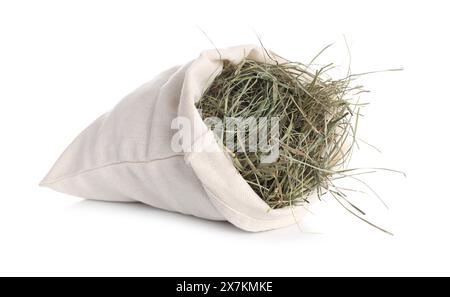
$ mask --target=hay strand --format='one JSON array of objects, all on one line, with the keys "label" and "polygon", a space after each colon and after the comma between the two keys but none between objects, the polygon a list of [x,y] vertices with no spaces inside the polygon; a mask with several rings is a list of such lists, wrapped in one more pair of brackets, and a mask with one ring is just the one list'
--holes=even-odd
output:
[{"label": "hay strand", "polygon": [[[225,60],[222,73],[216,77],[197,104],[197,108],[201,110],[203,118],[215,117],[223,120],[227,118],[266,118],[277,117],[279,121],[279,157],[275,162],[269,163],[262,162],[266,153],[260,150],[256,152],[240,151],[227,147],[226,151],[229,153],[235,167],[253,190],[273,209],[307,204],[314,193],[319,197],[328,191],[339,203],[353,214],[373,226],[385,232],[389,232],[376,226],[362,217],[365,213],[346,199],[345,194],[333,185],[333,180],[343,176],[353,169],[344,169],[350,157],[356,141],[356,135],[361,108],[365,105],[358,102],[356,96],[364,91],[361,86],[352,86],[351,83],[355,76],[350,74],[345,78],[335,80],[327,77],[326,72],[334,66],[330,64],[313,71],[309,65],[289,61],[282,63],[258,62],[245,58],[240,64],[234,65]],[[249,142],[254,131],[234,131],[225,126],[224,133],[232,133],[232,137],[242,146]],[[226,142],[222,139],[225,147]]]}]

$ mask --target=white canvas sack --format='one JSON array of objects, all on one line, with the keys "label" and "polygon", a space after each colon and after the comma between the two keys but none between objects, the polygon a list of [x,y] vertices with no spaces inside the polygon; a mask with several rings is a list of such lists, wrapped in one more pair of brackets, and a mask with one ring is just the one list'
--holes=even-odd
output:
[{"label": "white canvas sack", "polygon": [[[182,66],[177,66],[167,70],[126,97],[111,111],[98,118],[77,137],[57,161],[41,184],[61,192],[89,199],[130,202],[137,201],[159,208],[212,220],[227,220],[239,228],[249,231],[262,231],[288,226],[301,219],[306,211],[303,207],[287,208],[273,210],[255,193],[235,168],[226,153],[222,152],[212,132],[207,128],[194,104],[212,81],[221,72],[224,59],[236,64],[245,57],[259,61],[268,61],[264,49],[257,46],[247,45],[218,50],[209,50],[204,52],[196,59]],[[191,142],[194,149],[176,152],[172,148],[172,138],[178,131],[171,128],[172,122],[177,117],[188,118],[192,125],[193,131]]]}]

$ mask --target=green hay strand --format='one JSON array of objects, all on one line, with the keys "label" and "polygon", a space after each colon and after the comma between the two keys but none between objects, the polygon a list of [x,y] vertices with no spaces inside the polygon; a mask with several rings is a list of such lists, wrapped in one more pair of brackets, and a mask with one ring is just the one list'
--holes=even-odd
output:
[{"label": "green hay strand", "polygon": [[[360,110],[363,106],[356,101],[357,94],[363,91],[360,86],[351,86],[352,76],[336,80],[327,77],[326,73],[333,65],[328,65],[316,70],[302,63],[288,62],[271,64],[244,59],[240,64],[234,65],[225,60],[222,73],[216,77],[197,104],[197,108],[201,110],[203,118],[216,117],[222,120],[226,117],[242,118],[279,117],[279,157],[276,162],[265,164],[260,161],[265,152],[234,152],[230,149],[226,149],[233,161],[235,167],[250,186],[272,209],[308,204],[313,192],[319,197],[328,191],[348,210],[370,224],[386,232],[363,218],[364,212],[348,201],[345,195],[333,185],[333,179],[342,177],[348,171],[344,169],[350,157],[354,144]],[[244,139],[239,139],[240,133],[233,136],[242,143],[247,143],[251,132],[245,134]]]}]

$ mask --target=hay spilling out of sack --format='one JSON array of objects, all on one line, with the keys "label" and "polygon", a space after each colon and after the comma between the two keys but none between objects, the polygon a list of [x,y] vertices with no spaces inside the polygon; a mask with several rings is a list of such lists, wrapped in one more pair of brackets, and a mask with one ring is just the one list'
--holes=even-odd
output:
[{"label": "hay spilling out of sack", "polygon": [[[237,170],[257,194],[273,209],[308,203],[312,193],[316,193],[319,197],[325,192],[334,191],[330,186],[337,173],[343,172],[343,166],[351,155],[359,112],[360,104],[353,100],[361,87],[350,87],[351,76],[338,80],[328,78],[326,72],[333,66],[329,65],[314,71],[307,65],[292,62],[278,63],[266,63],[245,59],[236,66],[224,60],[223,72],[216,77],[197,104],[197,108],[201,111],[203,119],[210,117],[224,118],[279,117],[279,158],[273,163],[261,162],[265,152],[238,152],[227,149]],[[238,139],[241,134],[236,133],[237,142],[246,143],[252,132],[244,134],[245,139]]]},{"label": "hay spilling out of sack", "polygon": [[[97,119],[74,140],[64,152],[40,184],[58,191],[90,199],[127,202],[138,201],[155,207],[211,220],[225,220],[246,231],[256,232],[277,229],[301,222],[303,216],[308,210],[305,204],[327,193],[352,214],[371,225],[387,232],[368,221],[364,212],[356,206],[347,194],[356,190],[352,185],[343,184],[337,180],[346,177],[343,181],[358,182],[376,195],[369,186],[356,175],[372,172],[382,168],[348,169],[348,162],[357,139],[355,135],[361,106],[358,100],[358,93],[364,91],[359,87],[353,87],[356,78],[361,75],[349,74],[343,79],[331,79],[332,64],[321,68],[311,62],[307,65],[289,62],[257,45],[239,45],[234,47],[204,51],[197,59],[164,71],[126,97],[109,112]],[[211,133],[205,133],[204,123],[218,136],[217,140],[224,152],[218,152]],[[250,120],[249,125],[229,123],[228,119]],[[194,103],[201,110],[202,118],[192,111]],[[266,119],[270,127],[265,130],[260,119]],[[208,80],[213,73],[220,73],[214,80]],[[202,96],[198,98],[198,90],[206,88]],[[255,118],[259,121],[257,127],[251,123]],[[257,130],[257,149],[253,146]],[[222,63],[224,68],[214,68]],[[228,154],[230,163],[223,155]]]}]

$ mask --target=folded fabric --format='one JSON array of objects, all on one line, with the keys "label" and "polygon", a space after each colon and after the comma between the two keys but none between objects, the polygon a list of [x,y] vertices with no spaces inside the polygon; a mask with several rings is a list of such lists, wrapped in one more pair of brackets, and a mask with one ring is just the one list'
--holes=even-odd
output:
[{"label": "folded fabric", "polygon": [[[267,62],[267,55],[262,47],[251,45],[246,45],[217,50],[207,50],[196,59],[181,66],[177,66],[165,71],[126,97],[111,111],[98,118],[73,141],[40,184],[61,192],[89,199],[126,202],[137,201],[159,208],[212,220],[226,220],[240,228],[249,231],[262,231],[288,226],[295,223],[307,212],[302,206],[271,209],[251,188],[235,168],[226,153],[222,151],[213,134],[204,123],[195,105],[211,82],[221,72],[224,60],[237,65],[244,58]],[[189,145],[195,149],[185,149],[184,145],[182,151],[174,151],[172,143],[177,130],[175,118],[187,118],[192,126],[192,132]]]}]

